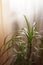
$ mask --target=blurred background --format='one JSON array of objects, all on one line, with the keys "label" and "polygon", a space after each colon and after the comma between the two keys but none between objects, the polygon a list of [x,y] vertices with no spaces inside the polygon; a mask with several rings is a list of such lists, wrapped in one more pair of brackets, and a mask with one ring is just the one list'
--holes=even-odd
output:
[{"label": "blurred background", "polygon": [[[42,35],[43,35],[43,0],[0,0],[0,48],[1,48],[1,46],[3,46],[2,49],[0,50],[1,52],[0,52],[0,55],[3,52],[3,48],[7,49],[3,46],[3,41],[4,41],[4,39],[6,37],[6,35],[8,35],[8,34],[14,32],[16,36],[17,33],[19,29],[23,28],[23,27],[26,27],[26,22],[25,22],[24,15],[26,15],[27,19],[28,19],[31,26],[33,25],[33,22],[37,22],[36,28],[37,27],[37,31],[41,32]],[[6,59],[9,58],[10,55],[12,54],[13,51],[12,51],[12,49],[11,50],[8,50],[8,52],[5,53],[0,59],[0,62],[1,64],[0,65],[2,65],[2,64]],[[11,61],[8,61],[8,63],[10,63]],[[39,60],[39,64],[38,65],[40,64],[41,65]],[[7,38],[7,41],[9,38]],[[6,64],[6,65],[9,65],[9,64]],[[39,41],[39,42],[41,42]],[[6,46],[6,47],[8,47]],[[10,38],[11,38],[11,37]],[[43,54],[42,54],[43,55]],[[40,59],[39,59],[40,60]],[[38,62],[37,62],[38,63]],[[42,64],[43,65],[43,64]]]},{"label": "blurred background", "polygon": [[20,28],[25,27],[25,21],[23,15],[26,15],[29,20],[29,21],[32,27],[32,23],[37,21],[37,30],[39,31],[43,30],[43,0],[0,0],[0,47],[2,43],[5,36],[11,32],[12,32],[13,29],[11,28],[14,28],[16,25],[16,21],[18,23],[19,27]]}]

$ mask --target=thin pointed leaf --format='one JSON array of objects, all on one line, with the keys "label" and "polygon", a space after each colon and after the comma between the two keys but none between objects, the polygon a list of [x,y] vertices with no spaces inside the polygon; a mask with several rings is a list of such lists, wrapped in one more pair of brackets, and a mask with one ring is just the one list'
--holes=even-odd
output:
[{"label": "thin pointed leaf", "polygon": [[15,45],[12,45],[6,49],[5,48],[5,52],[4,50],[3,52],[0,56],[0,57],[4,55],[4,53],[5,53]]},{"label": "thin pointed leaf", "polygon": [[30,25],[28,21],[26,16],[24,14],[24,17],[26,21],[28,31],[30,32]]}]

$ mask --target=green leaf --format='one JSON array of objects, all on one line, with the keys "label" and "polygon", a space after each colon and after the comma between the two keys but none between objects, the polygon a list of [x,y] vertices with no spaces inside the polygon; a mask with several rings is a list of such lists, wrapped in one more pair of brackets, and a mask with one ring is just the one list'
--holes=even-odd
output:
[{"label": "green leaf", "polygon": [[30,30],[31,28],[26,16],[24,14],[24,17],[26,21],[28,31],[30,34]]}]

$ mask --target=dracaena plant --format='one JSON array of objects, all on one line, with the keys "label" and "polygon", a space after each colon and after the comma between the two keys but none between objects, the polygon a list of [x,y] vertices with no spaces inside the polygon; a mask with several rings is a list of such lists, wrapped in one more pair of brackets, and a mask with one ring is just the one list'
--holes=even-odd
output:
[{"label": "dracaena plant", "polygon": [[[6,39],[5,37],[4,42],[2,46],[0,50],[0,56],[1,58],[7,51],[8,53],[8,49],[9,51],[12,47],[13,54],[8,57],[2,64],[3,65],[5,65],[11,58],[12,60],[12,62],[11,60],[10,65],[31,65],[33,61],[32,60],[32,54],[35,53],[33,54],[39,53],[40,50],[39,49],[41,48],[33,45],[32,44],[32,40],[34,39],[38,40],[36,39],[40,39],[43,46],[43,39],[40,34],[36,31],[36,24],[38,24],[34,22],[31,28],[31,25],[30,27],[29,21],[28,21],[26,16],[24,16],[26,23],[27,27],[25,28],[23,28],[20,30],[19,31],[17,34],[18,35],[10,34],[12,35],[10,39],[8,40],[7,41],[7,37],[10,35],[6,36]],[[37,51],[33,51],[32,49],[33,48]],[[41,54],[36,55],[39,56]],[[3,50],[1,50],[2,49],[3,47]],[[36,43],[37,43],[37,42],[36,41]],[[42,46],[42,48],[43,48],[43,47]]]}]

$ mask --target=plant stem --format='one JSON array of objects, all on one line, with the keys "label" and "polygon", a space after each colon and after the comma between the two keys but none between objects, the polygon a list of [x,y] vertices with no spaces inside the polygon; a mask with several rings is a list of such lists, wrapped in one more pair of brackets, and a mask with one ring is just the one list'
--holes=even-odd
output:
[{"label": "plant stem", "polygon": [[30,41],[30,48],[28,44],[27,46],[27,65],[31,64],[30,63],[29,64],[31,55],[32,49],[32,45]]}]

